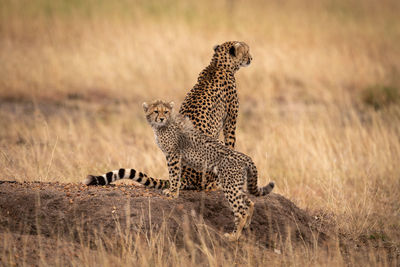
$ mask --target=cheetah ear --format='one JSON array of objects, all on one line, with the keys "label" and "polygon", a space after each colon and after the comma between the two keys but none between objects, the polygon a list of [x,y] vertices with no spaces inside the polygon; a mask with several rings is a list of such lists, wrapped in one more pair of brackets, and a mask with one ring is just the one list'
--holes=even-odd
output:
[{"label": "cheetah ear", "polygon": [[170,105],[171,109],[173,109],[175,104],[174,103],[172,100],[170,103],[169,101],[169,107]]},{"label": "cheetah ear", "polygon": [[236,57],[236,50],[235,46],[232,46],[229,50],[229,54],[234,57]]},{"label": "cheetah ear", "polygon": [[237,56],[237,52],[238,50],[241,45],[241,44],[242,43],[238,42],[236,43],[229,49],[229,53],[231,56],[235,57]]},{"label": "cheetah ear", "polygon": [[219,45],[214,45],[213,50],[216,51],[219,47]]},{"label": "cheetah ear", "polygon": [[148,105],[145,101],[142,105],[145,112],[149,111],[148,110]]}]

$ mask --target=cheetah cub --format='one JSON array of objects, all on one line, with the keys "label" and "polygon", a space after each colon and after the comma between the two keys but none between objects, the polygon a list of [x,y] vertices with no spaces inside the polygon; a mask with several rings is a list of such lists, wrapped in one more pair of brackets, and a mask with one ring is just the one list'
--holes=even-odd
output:
[{"label": "cheetah cub", "polygon": [[232,241],[237,240],[240,236],[243,228],[247,228],[250,223],[254,208],[254,203],[247,197],[244,186],[247,185],[247,191],[256,196],[262,196],[271,192],[274,187],[274,183],[270,182],[266,187],[257,188],[257,169],[251,158],[244,154],[233,150],[229,148],[219,141],[202,133],[194,127],[188,118],[174,112],[173,107],[173,102],[156,101],[149,104],[143,102],[143,106],[146,116],[148,122],[154,130],[156,142],[165,155],[169,171],[170,187],[163,191],[167,196],[176,198],[179,194],[181,177],[182,165],[187,165],[199,171],[211,171],[216,173],[219,187],[223,189],[224,194],[229,203],[234,214],[235,224],[235,230],[231,233],[226,233],[225,236]]}]

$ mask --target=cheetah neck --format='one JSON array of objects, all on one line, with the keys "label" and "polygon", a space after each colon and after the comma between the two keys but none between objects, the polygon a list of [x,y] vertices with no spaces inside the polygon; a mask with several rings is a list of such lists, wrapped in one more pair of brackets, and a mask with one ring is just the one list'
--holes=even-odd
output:
[{"label": "cheetah neck", "polygon": [[206,69],[217,71],[221,71],[234,74],[235,72],[239,70],[240,66],[236,63],[228,60],[227,62],[219,62],[218,59],[214,58],[213,58],[210,63],[206,68],[204,71],[208,70]]}]

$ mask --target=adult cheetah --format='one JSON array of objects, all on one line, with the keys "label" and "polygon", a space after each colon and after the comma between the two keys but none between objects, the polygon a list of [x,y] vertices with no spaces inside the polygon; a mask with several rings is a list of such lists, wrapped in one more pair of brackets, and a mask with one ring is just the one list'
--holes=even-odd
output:
[{"label": "adult cheetah", "polygon": [[[180,108],[179,113],[188,117],[196,129],[218,140],[221,129],[223,132],[225,145],[232,149],[235,147],[235,133],[239,106],[236,86],[235,73],[242,67],[248,66],[253,61],[249,51],[249,47],[245,42],[230,41],[222,44],[214,46],[214,53],[210,64],[201,72],[195,85],[186,96]],[[169,180],[163,180],[150,177],[145,174],[134,169],[119,169],[107,173],[100,176],[90,175],[82,182],[87,185],[106,185],[114,181],[125,178],[129,178],[146,186],[152,188],[169,188]],[[211,172],[203,173],[194,169],[184,165],[182,168],[182,175],[181,188],[199,190],[216,188],[216,175]]]}]

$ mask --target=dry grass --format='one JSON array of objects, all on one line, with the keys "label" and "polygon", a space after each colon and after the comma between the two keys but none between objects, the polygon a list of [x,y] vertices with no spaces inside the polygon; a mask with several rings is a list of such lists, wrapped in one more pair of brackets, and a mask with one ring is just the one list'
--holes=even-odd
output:
[{"label": "dry grass", "polygon": [[[167,177],[164,159],[154,142],[150,127],[145,124],[140,103],[157,98],[180,101],[195,82],[198,74],[209,62],[213,45],[229,40],[244,40],[250,45],[254,61],[250,67],[239,71],[237,78],[241,105],[237,137],[239,150],[252,156],[262,176],[261,184],[273,178],[277,183],[276,191],[291,199],[302,208],[334,214],[335,223],[340,232],[355,240],[380,238],[398,247],[400,238],[400,164],[400,105],[398,96],[400,88],[400,26],[398,19],[400,4],[395,0],[375,1],[371,0],[295,1],[276,2],[250,1],[114,1],[22,1],[0,0],[0,167],[1,179],[78,182],[89,173],[99,173],[121,167],[136,167],[154,176]],[[147,247],[135,247],[142,252],[149,251],[161,257],[158,250],[168,249],[163,259],[146,260],[129,250],[115,256],[122,265],[138,261],[146,265],[185,265],[191,255],[182,255],[170,240],[162,247],[150,240]],[[311,252],[305,257],[300,252],[280,257],[272,256],[276,262],[284,265],[321,264],[343,264],[343,259],[339,252],[330,257]],[[229,265],[236,260],[221,247],[212,251],[198,250],[212,265]],[[96,265],[91,260],[101,258],[107,266],[116,262],[100,249],[94,253],[84,248],[74,264]],[[249,259],[243,263],[260,264],[272,258],[263,258],[261,250],[242,251]],[[377,250],[368,252],[372,263],[389,264],[381,261]],[[10,237],[8,248],[14,243]]]}]

